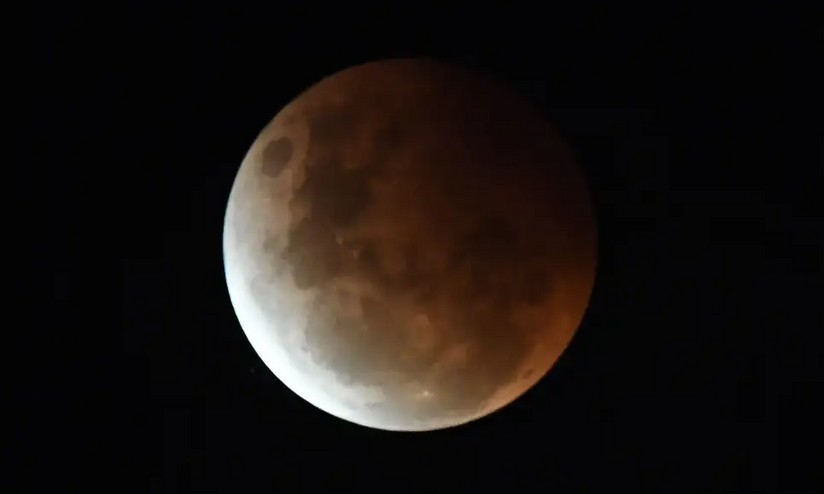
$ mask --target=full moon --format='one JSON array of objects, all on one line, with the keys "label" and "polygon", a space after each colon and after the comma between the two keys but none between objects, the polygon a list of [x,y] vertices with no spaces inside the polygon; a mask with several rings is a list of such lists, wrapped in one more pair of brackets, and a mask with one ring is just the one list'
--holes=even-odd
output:
[{"label": "full moon", "polygon": [[229,195],[223,235],[225,274],[230,297],[240,324],[255,351],[280,381],[310,404],[340,419],[372,428],[399,431],[419,431],[449,428],[481,418],[513,402],[546,375],[569,343],[583,318],[594,283],[597,255],[594,211],[585,177],[558,131],[522,98],[497,81],[474,72],[434,60],[400,59],[369,63],[346,69],[316,83],[283,108],[255,139],[242,162]]}]

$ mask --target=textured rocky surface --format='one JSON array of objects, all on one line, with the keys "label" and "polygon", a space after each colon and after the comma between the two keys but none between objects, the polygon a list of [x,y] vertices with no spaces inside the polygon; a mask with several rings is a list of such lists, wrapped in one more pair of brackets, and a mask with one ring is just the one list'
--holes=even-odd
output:
[{"label": "textured rocky surface", "polygon": [[241,165],[227,208],[224,241],[227,282],[241,325],[263,360],[287,386],[314,405],[344,419],[372,427],[397,430],[422,430],[448,427],[483,416],[515,399],[546,373],[569,342],[583,316],[593,284],[596,258],[594,218],[586,185],[571,156],[551,126],[521,100],[479,76],[434,62],[403,60],[368,64],[341,72],[312,87],[280,112],[258,137]]}]

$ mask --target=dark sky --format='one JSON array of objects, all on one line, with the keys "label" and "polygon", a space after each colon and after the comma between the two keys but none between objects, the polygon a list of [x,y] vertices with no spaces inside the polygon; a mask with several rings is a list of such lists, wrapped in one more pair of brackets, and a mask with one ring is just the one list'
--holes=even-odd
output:
[{"label": "dark sky", "polygon": [[[9,465],[26,473],[33,492],[68,492],[90,480],[107,483],[109,492],[382,492],[472,492],[493,488],[510,492],[813,492],[804,471],[822,463],[810,401],[821,382],[822,358],[810,334],[822,328],[820,220],[813,207],[821,193],[821,108],[815,94],[817,12],[747,4],[733,12],[682,5],[634,8],[619,2],[600,6],[448,9],[412,5],[355,10],[302,3],[263,10],[201,5],[189,8],[40,11],[26,39],[36,56],[18,56],[26,66],[22,94],[30,94],[37,128],[26,156],[48,166],[22,182],[29,210],[49,223],[45,230],[21,220],[20,231],[31,232],[46,287],[54,290],[55,309],[30,311],[45,330],[36,332],[41,364],[18,368],[25,393],[23,417],[7,439]],[[233,177],[255,135],[293,96],[321,78],[350,65],[381,58],[426,55],[466,64],[503,78],[545,112],[565,133],[590,178],[600,222],[599,271],[589,310],[576,338],[551,373],[530,392],[503,411],[461,428],[426,434],[392,434],[351,425],[319,411],[287,390],[258,359],[235,319],[222,275],[222,217]],[[114,313],[111,323],[99,322],[101,305]]]}]

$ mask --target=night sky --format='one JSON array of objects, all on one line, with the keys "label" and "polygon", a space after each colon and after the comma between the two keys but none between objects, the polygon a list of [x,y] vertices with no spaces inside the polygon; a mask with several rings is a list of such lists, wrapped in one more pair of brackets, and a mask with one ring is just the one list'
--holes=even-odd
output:
[{"label": "night sky", "polygon": [[[193,8],[73,10],[41,12],[32,31],[37,57],[25,58],[37,127],[28,158],[46,164],[48,172],[33,173],[21,189],[44,199],[33,206],[51,226],[34,232],[38,266],[57,306],[31,311],[44,329],[35,338],[43,365],[26,364],[22,416],[6,441],[6,464],[25,472],[32,492],[73,492],[88,480],[107,484],[109,492],[410,492],[710,492],[814,492],[804,472],[821,464],[821,446],[807,421],[817,416],[809,405],[821,382],[822,360],[810,333],[822,329],[820,220],[812,204],[820,199],[822,179],[820,105],[811,95],[821,57],[812,55],[817,13],[747,5],[735,11],[669,5],[631,9],[624,2],[599,6],[514,8],[337,7],[302,3],[263,10],[199,5]],[[224,281],[221,245],[223,215],[234,175],[257,133],[291,98],[321,78],[349,66],[383,57],[433,56],[492,73],[532,101],[563,131],[589,177],[599,221],[599,267],[590,306],[575,339],[550,374],[526,395],[498,413],[459,428],[431,433],[388,433],[349,424],[312,407],[283,386],[260,361],[237,322]],[[98,321],[101,305],[115,316],[109,324]]]}]

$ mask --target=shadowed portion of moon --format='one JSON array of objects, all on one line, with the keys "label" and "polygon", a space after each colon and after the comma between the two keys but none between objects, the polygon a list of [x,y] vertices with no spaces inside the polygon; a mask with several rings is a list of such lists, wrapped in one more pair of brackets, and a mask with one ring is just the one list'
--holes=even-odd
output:
[{"label": "shadowed portion of moon", "polygon": [[[256,262],[280,272],[250,288],[253,302],[272,322],[271,345],[302,338],[301,348],[284,348],[296,370],[320,389],[330,385],[317,376],[325,371],[341,389],[371,389],[382,398],[348,405],[348,420],[379,428],[421,430],[451,426],[487,414],[523,393],[550,368],[573,334],[585,309],[594,276],[594,225],[585,184],[556,135],[528,105],[495,84],[467,72],[430,62],[394,61],[356,67],[325,80],[296,99],[283,113],[302,121],[308,130],[308,151],[302,160],[292,160],[293,146],[286,127],[264,146],[258,169],[245,160],[232,193],[226,222],[242,222],[271,233],[276,218],[278,240],[266,232],[257,247],[249,246]],[[247,200],[258,216],[232,215],[233,201]],[[271,297],[286,290],[305,303],[289,308]],[[277,324],[284,309],[301,313],[301,325]],[[260,270],[246,261],[240,279],[258,279]],[[343,400],[329,390],[328,400]],[[304,396],[295,382],[285,383]]]}]

